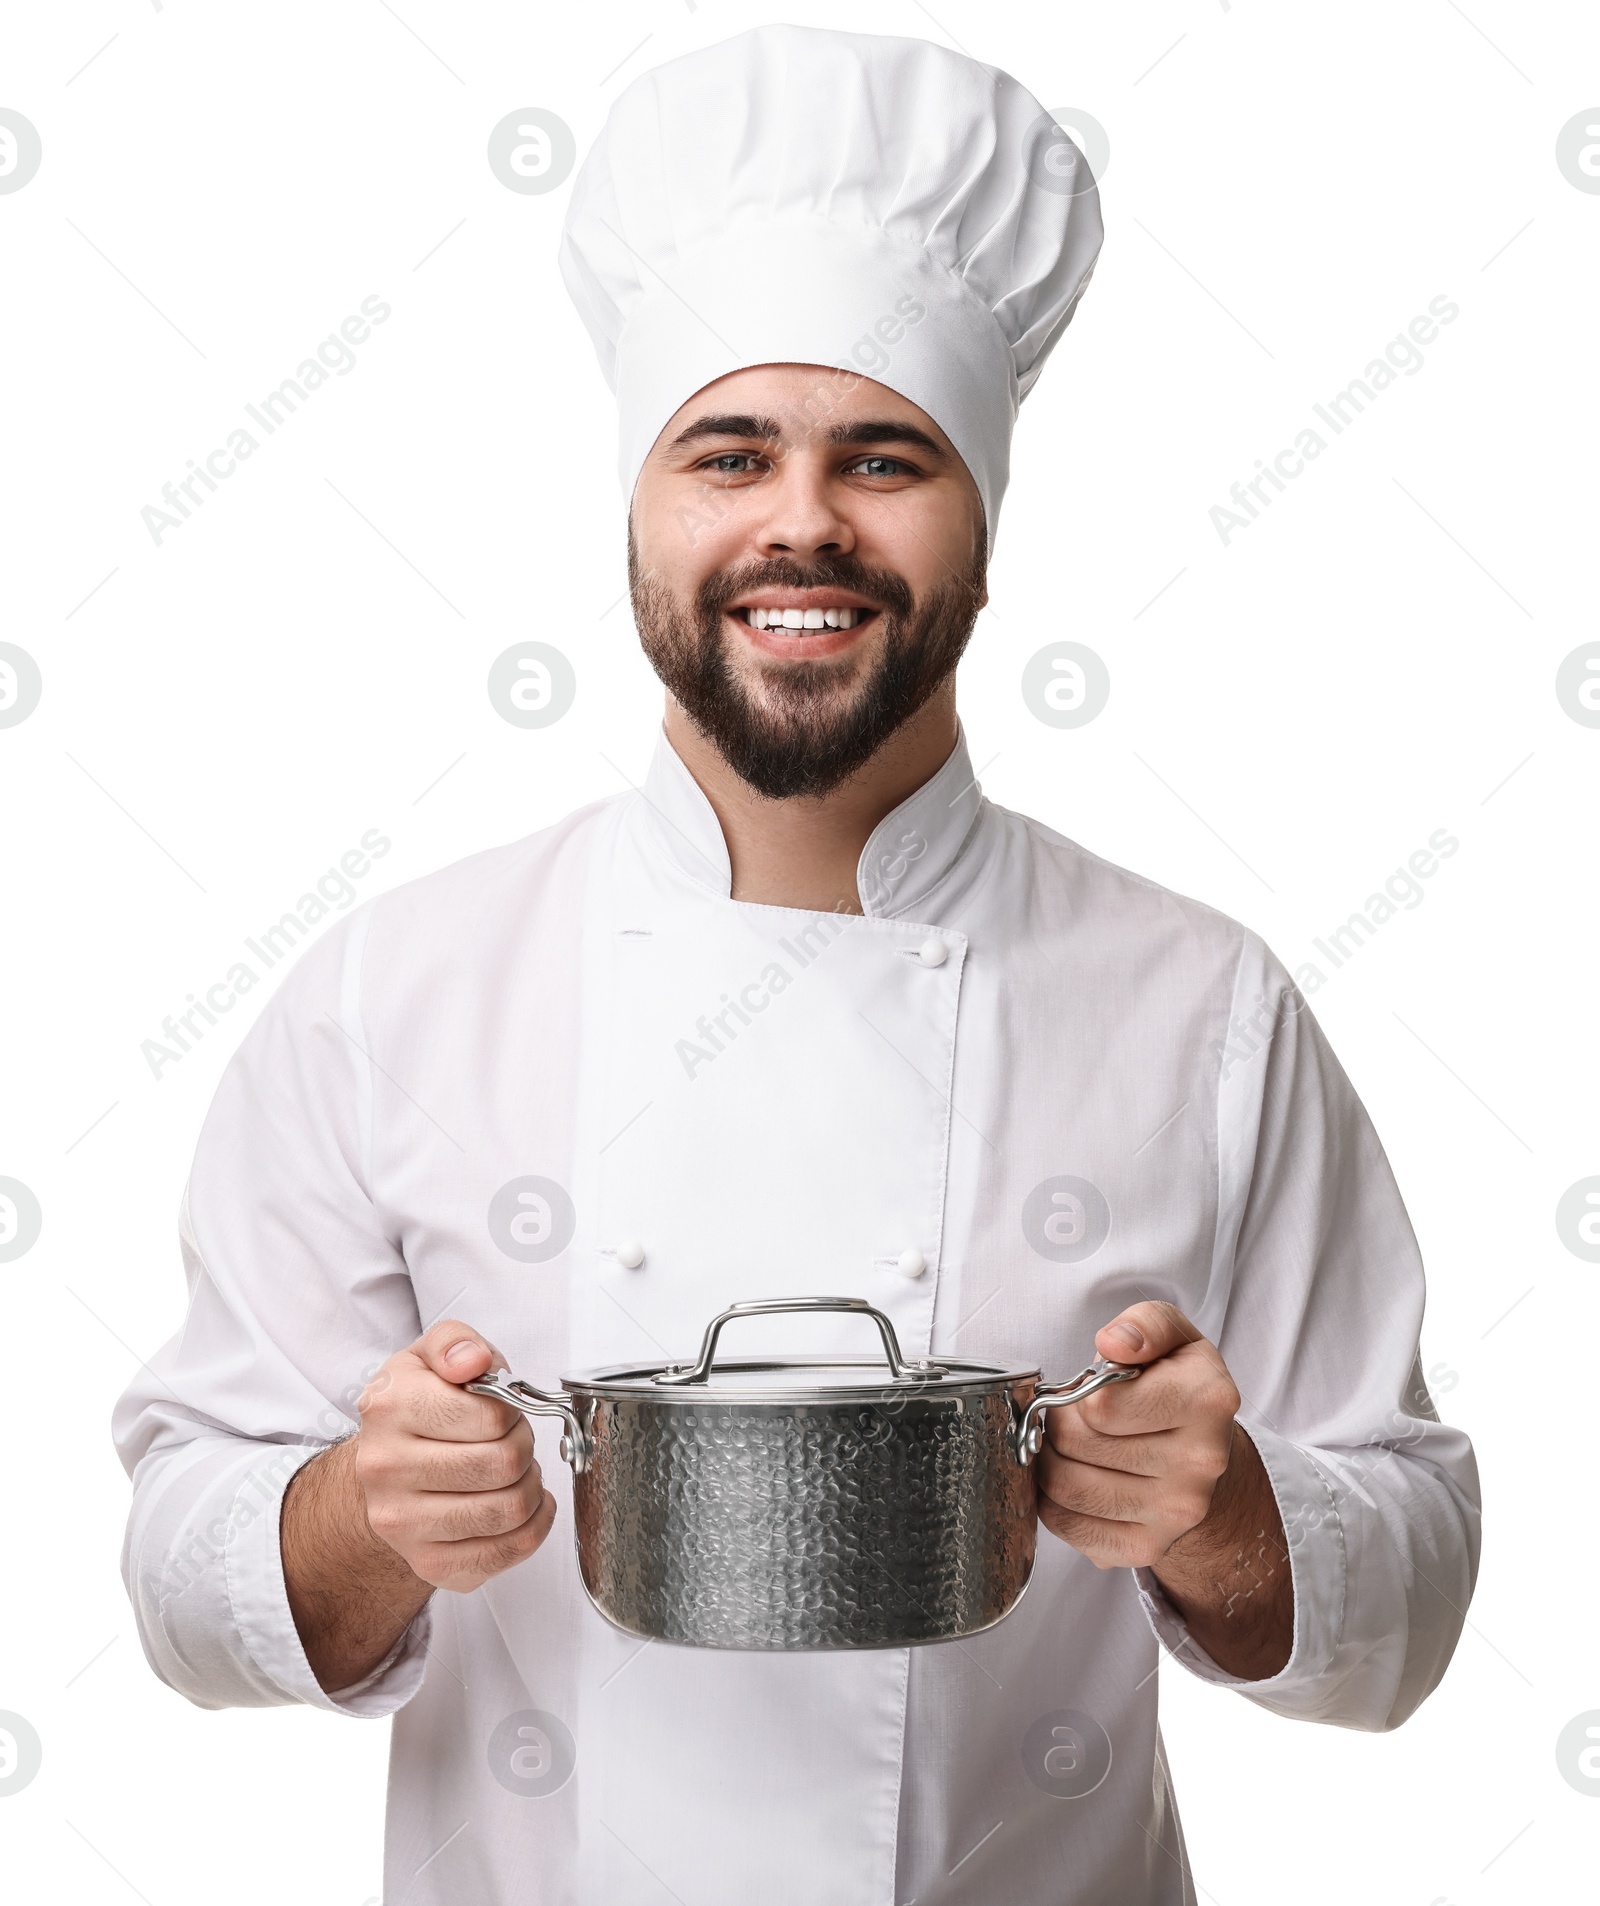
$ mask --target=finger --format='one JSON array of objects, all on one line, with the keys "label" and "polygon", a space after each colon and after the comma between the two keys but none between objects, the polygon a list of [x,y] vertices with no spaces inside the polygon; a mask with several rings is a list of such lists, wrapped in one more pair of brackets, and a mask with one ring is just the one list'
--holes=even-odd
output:
[{"label": "finger", "polygon": [[1074,1408],[1083,1422],[1107,1435],[1153,1433],[1180,1426],[1232,1418],[1240,1406],[1240,1395],[1215,1347],[1202,1339],[1181,1347],[1148,1366],[1136,1381],[1107,1386]]},{"label": "finger", "polygon": [[1192,1386],[1184,1371],[1174,1368],[1175,1358],[1147,1369],[1136,1381],[1108,1386],[1080,1403],[1045,1408],[1044,1417],[1047,1437],[1061,1449],[1083,1434],[1105,1438],[1130,1439],[1156,1437],[1183,1427],[1193,1415]]},{"label": "finger", "polygon": [[1143,1364],[1155,1361],[1186,1344],[1200,1340],[1202,1333],[1172,1304],[1153,1300],[1132,1305],[1101,1329],[1094,1340],[1100,1355],[1114,1361]]},{"label": "finger", "polygon": [[413,1348],[393,1356],[361,1395],[358,1404],[364,1435],[369,1431],[380,1441],[392,1436],[472,1443],[496,1441],[523,1419],[521,1411],[496,1399],[477,1395],[439,1377]]},{"label": "finger", "polygon": [[545,1494],[537,1466],[529,1475],[507,1489],[464,1494],[396,1489],[368,1494],[367,1518],[373,1531],[391,1546],[408,1556],[418,1549],[505,1535],[520,1526],[538,1511]]},{"label": "finger", "polygon": [[534,1439],[528,1421],[519,1414],[503,1435],[474,1443],[418,1437],[397,1438],[379,1448],[364,1466],[364,1477],[370,1484],[418,1493],[437,1492],[468,1494],[512,1486],[526,1475],[535,1462]]},{"label": "finger", "polygon": [[1135,1523],[1159,1523],[1168,1520],[1166,1481],[1129,1474],[1069,1459],[1047,1450],[1040,1452],[1038,1481],[1041,1497],[1061,1509],[1107,1521]]},{"label": "finger", "polygon": [[1104,1436],[1063,1412],[1061,1427],[1052,1426],[1041,1455],[1085,1465],[1093,1470],[1147,1479],[1175,1496],[1200,1500],[1209,1508],[1210,1496],[1228,1465],[1237,1426],[1232,1418],[1143,1436]]},{"label": "finger", "polygon": [[1171,1467],[1182,1439],[1182,1430],[1176,1426],[1152,1431],[1106,1432],[1087,1423],[1080,1412],[1070,1407],[1046,1413],[1046,1446],[1062,1456],[1135,1475],[1160,1476]]},{"label": "finger", "polygon": [[450,1591],[466,1593],[533,1554],[547,1537],[556,1513],[556,1499],[547,1492],[538,1510],[524,1524],[504,1535],[431,1545],[416,1551],[410,1559],[411,1566],[422,1578]]},{"label": "finger", "polygon": [[1226,1451],[1207,1440],[1187,1439],[1176,1465],[1158,1477],[1144,1477],[1067,1458],[1048,1448],[1040,1452],[1039,1484],[1042,1514],[1044,1503],[1102,1520],[1140,1524],[1149,1534],[1159,1555],[1184,1533],[1200,1524],[1210,1511],[1218,1478],[1226,1466]]},{"label": "finger", "polygon": [[[457,1389],[460,1406],[438,1393],[431,1394],[425,1385],[413,1397],[416,1433],[451,1440],[490,1440],[502,1434],[521,1415],[513,1406]],[[435,1324],[411,1347],[411,1353],[430,1374],[456,1387],[503,1366],[504,1359],[497,1347],[473,1327],[451,1318]]]},{"label": "finger", "polygon": [[402,1499],[396,1514],[404,1517],[408,1540],[414,1544],[446,1544],[505,1536],[523,1525],[538,1512],[546,1495],[537,1466],[525,1477],[508,1488],[469,1494],[421,1493]]},{"label": "finger", "polygon": [[1102,1570],[1151,1566],[1164,1551],[1156,1545],[1142,1525],[1109,1521],[1065,1510],[1051,1503],[1040,1503],[1040,1522],[1053,1534],[1077,1550]]},{"label": "finger", "polygon": [[503,1360],[490,1342],[471,1327],[453,1319],[434,1324],[411,1348],[433,1372],[447,1381],[458,1384],[470,1381],[501,1365]]}]

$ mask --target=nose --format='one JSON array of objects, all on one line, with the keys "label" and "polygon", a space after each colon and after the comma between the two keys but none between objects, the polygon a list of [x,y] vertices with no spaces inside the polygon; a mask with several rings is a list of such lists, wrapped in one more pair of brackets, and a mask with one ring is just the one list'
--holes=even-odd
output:
[{"label": "nose", "polygon": [[764,557],[790,556],[802,562],[853,551],[857,541],[838,482],[821,458],[814,459],[803,451],[792,451],[779,462],[770,482],[760,488],[763,508],[753,528],[754,548]]}]

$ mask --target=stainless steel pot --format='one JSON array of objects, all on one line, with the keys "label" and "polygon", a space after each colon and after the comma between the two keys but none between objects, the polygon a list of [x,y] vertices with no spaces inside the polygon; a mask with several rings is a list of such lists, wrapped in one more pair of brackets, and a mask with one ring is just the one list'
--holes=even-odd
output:
[{"label": "stainless steel pot", "polygon": [[[568,1376],[550,1393],[499,1372],[464,1386],[529,1413],[562,1418],[561,1454],[574,1471],[575,1538],[580,1571],[591,1601],[610,1622],[633,1634],[699,1646],[764,1650],[887,1647],[963,1637],[997,1623],[1016,1605],[1032,1574],[1036,1532],[1036,1482],[1031,1460],[1043,1443],[1043,1410],[1081,1401],[1105,1385],[1137,1377],[1138,1367],[1097,1361],[1066,1384],[1042,1383],[1039,1370],[952,1359],[904,1359],[890,1319],[860,1298],[806,1297],[737,1303],[710,1321],[695,1363],[618,1365]],[[888,1376],[874,1359],[803,1358],[714,1363],[719,1335],[728,1322],[776,1312],[838,1312],[870,1317],[880,1332]]]}]

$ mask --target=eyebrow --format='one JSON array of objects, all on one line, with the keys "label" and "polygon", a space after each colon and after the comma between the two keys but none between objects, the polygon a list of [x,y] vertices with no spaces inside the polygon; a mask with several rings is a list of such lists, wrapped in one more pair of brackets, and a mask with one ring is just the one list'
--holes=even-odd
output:
[{"label": "eyebrow", "polygon": [[782,433],[776,420],[745,414],[706,414],[696,419],[671,440],[674,448],[710,437],[758,438],[765,441],[775,439]]},{"label": "eyebrow", "polygon": [[864,420],[849,424],[835,426],[828,434],[828,442],[836,446],[846,446],[897,443],[914,445],[941,461],[946,460],[946,452],[929,433],[908,422],[889,420]]},{"label": "eyebrow", "polygon": [[[893,444],[912,444],[942,462],[947,460],[947,453],[929,433],[908,422],[891,419],[866,419],[834,426],[827,433],[825,441],[836,447]],[[730,437],[771,442],[781,438],[782,428],[776,419],[744,414],[705,414],[693,421],[672,439],[672,447],[683,447],[708,438]]]}]

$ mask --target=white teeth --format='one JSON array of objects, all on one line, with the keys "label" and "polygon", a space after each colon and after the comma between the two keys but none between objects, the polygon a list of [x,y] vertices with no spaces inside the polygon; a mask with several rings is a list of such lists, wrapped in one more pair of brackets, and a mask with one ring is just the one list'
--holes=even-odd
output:
[{"label": "white teeth", "polygon": [[851,629],[855,626],[863,612],[853,607],[820,609],[808,608],[769,609],[753,607],[746,611],[749,625],[754,628],[818,629],[825,628]]}]

